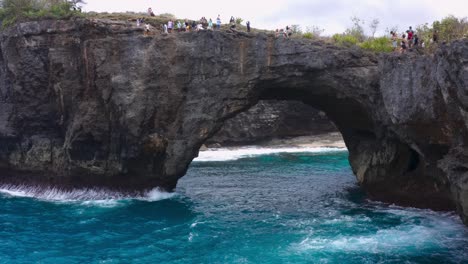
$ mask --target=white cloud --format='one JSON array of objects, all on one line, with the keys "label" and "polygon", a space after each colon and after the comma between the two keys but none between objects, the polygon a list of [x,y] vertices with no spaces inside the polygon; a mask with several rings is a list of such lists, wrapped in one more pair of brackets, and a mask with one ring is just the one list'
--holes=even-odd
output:
[{"label": "white cloud", "polygon": [[450,14],[463,17],[468,15],[468,0],[447,0],[443,1],[437,0],[330,0],[326,1],[320,0],[278,0],[264,1],[242,0],[231,1],[217,0],[191,1],[181,0],[177,1],[127,0],[115,0],[111,1],[97,0],[87,0],[85,11],[112,12],[122,12],[126,11],[145,12],[148,7],[152,7],[156,13],[171,13],[181,18],[197,19],[203,16],[215,19],[219,13],[225,22],[232,16],[241,17],[245,20],[250,20],[253,27],[272,29],[298,23],[304,27],[315,25],[325,29],[327,34],[342,32],[350,25],[350,17],[356,16],[368,21],[377,18],[381,21],[379,33],[383,33],[385,28],[397,25],[401,32],[410,25],[414,26],[440,19]]}]

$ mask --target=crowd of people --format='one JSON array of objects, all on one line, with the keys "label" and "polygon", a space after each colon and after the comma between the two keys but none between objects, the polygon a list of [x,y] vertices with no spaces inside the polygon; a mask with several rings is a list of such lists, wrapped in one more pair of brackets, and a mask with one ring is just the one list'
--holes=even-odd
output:
[{"label": "crowd of people", "polygon": [[[208,30],[220,30],[222,22],[219,14],[215,21],[202,17],[199,21],[179,20],[169,20],[167,24],[161,25],[161,33],[168,34],[175,32],[186,32]],[[391,38],[391,44],[394,52],[405,53],[414,49],[425,48],[426,44],[419,37],[410,26],[408,30],[400,35],[393,31],[390,32]],[[276,29],[275,33],[275,37],[291,38],[294,30],[289,26],[284,27],[286,28]],[[144,25],[145,35],[148,35],[151,31],[151,25],[145,21],[145,18],[139,18],[136,22],[137,27]],[[236,30],[237,20],[232,16],[230,17],[229,24],[231,30]],[[436,30],[433,34],[431,41],[437,43],[438,41],[438,34]],[[154,17],[155,15],[151,7],[147,11],[148,16]],[[247,32],[251,32],[251,28],[250,21],[246,21]]]},{"label": "crowd of people", "polygon": [[[222,22],[219,14],[215,21],[208,19],[204,17],[197,21],[183,20],[174,20],[170,19],[166,24],[161,24],[161,32],[165,34],[169,34],[175,32],[186,32],[208,30],[220,30]],[[152,27],[144,18],[138,18],[136,21],[136,26],[139,27],[144,26],[145,31],[145,35],[150,34]],[[230,22],[230,29],[235,30],[237,22],[234,17],[231,17]],[[147,12],[148,16],[153,17],[155,15],[152,8],[148,8]],[[247,21],[246,25],[247,27],[247,32],[251,32],[250,21]]]},{"label": "crowd of people", "polygon": [[292,28],[288,26],[284,27],[286,28],[278,29],[276,29],[275,32],[275,37],[277,38],[281,36],[285,38],[290,38],[292,36],[293,32]]},{"label": "crowd of people", "polygon": [[[396,32],[392,31],[390,32],[392,43],[392,47],[394,52],[405,53],[414,49],[425,48],[427,44],[421,39],[419,37],[413,30],[411,25],[408,30],[400,36]],[[434,31],[431,41],[434,43],[438,43],[438,32]]]}]

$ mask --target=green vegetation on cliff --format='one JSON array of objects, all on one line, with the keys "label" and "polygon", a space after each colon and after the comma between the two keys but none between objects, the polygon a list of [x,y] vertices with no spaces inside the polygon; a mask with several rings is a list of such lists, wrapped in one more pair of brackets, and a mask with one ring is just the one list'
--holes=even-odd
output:
[{"label": "green vegetation on cliff", "polygon": [[[376,31],[379,25],[379,20],[375,19],[370,23],[369,27],[371,34],[367,36],[365,33],[363,20],[355,17],[351,19],[354,24],[342,34],[336,34],[332,36],[332,41],[336,44],[342,46],[359,46],[365,49],[377,52],[390,52],[393,50],[390,44],[390,31],[394,31],[398,33],[398,29],[396,28],[386,30],[388,36],[374,37]],[[419,37],[420,41],[423,41],[428,49],[426,50],[432,50],[438,44],[433,42],[434,33],[436,36],[439,43],[451,41],[468,37],[468,18],[459,18],[450,15],[442,19],[443,20],[433,22],[431,26],[429,23],[417,26],[415,32]],[[399,38],[404,32],[398,35]]]},{"label": "green vegetation on cliff", "polygon": [[[390,35],[390,31],[397,32],[398,37],[402,37],[404,30],[399,31],[398,27],[388,28],[385,30],[386,36],[375,36],[380,24],[379,19],[374,19],[367,24],[368,29],[366,33],[364,20],[356,17],[351,17],[352,25],[342,33],[336,34],[330,37],[326,36],[321,36],[324,30],[317,26],[307,27],[304,32],[299,25],[292,25],[293,36],[297,38],[318,39],[340,46],[347,47],[358,46],[364,49],[376,52],[390,52],[393,50],[391,44]],[[433,51],[437,44],[432,41],[435,33],[438,39],[438,43],[449,42],[468,37],[468,18],[459,18],[451,15],[431,24],[427,23],[416,27],[415,32],[419,37],[419,39],[425,43],[426,51]]]},{"label": "green vegetation on cliff", "polygon": [[0,2],[0,20],[3,27],[13,24],[18,21],[42,18],[53,18],[57,19],[68,18],[72,16],[80,14],[78,7],[78,5],[84,2],[81,0],[4,0]]}]

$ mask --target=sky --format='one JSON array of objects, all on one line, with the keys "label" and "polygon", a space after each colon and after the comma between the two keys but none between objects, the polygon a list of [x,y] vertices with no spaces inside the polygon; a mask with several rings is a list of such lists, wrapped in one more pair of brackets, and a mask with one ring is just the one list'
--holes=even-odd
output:
[{"label": "sky", "polygon": [[351,17],[358,17],[365,21],[364,27],[367,31],[370,23],[375,18],[379,19],[380,23],[377,35],[383,35],[387,28],[397,27],[402,32],[412,25],[414,29],[418,24],[431,23],[448,15],[454,15],[458,17],[468,17],[468,0],[325,0],[275,0],[265,1],[243,0],[226,1],[222,0],[208,0],[194,1],[180,0],[176,1],[162,0],[85,0],[84,11],[109,12],[123,12],[127,11],[144,12],[151,6],[155,14],[170,13],[179,18],[199,19],[203,16],[214,19],[220,14],[224,24],[228,21],[231,16],[238,17],[251,22],[252,27],[264,29],[270,29],[283,28],[287,25],[299,24],[303,30],[314,25],[325,30],[324,35],[331,35],[335,33],[341,33],[351,26]]}]

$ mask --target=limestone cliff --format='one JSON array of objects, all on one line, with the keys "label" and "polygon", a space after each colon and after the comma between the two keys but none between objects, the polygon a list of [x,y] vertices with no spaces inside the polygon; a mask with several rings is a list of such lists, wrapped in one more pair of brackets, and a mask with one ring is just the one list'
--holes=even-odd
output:
[{"label": "limestone cliff", "polygon": [[468,120],[468,40],[457,41],[447,46],[441,46],[434,56],[373,55],[358,49],[345,49],[303,39],[276,39],[272,36],[225,32],[201,32],[143,37],[142,30],[124,22],[116,22],[78,19],[71,21],[46,21],[22,23],[3,31],[0,37],[0,174],[3,182],[18,183],[56,184],[69,187],[82,186],[102,186],[132,190],[141,190],[157,186],[171,190],[183,175],[202,144],[219,130],[225,121],[248,109],[262,99],[302,101],[326,113],[342,134],[350,153],[350,163],[362,187],[374,198],[404,204],[444,209],[456,207],[463,219],[468,223]]}]

